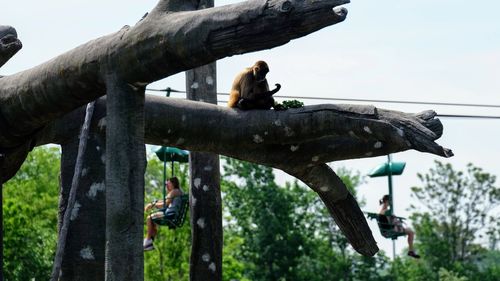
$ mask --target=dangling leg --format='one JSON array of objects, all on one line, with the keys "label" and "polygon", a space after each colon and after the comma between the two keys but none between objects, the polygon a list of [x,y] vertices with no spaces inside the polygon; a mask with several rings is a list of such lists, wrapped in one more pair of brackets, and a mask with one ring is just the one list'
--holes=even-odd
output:
[{"label": "dangling leg", "polygon": [[155,237],[157,233],[157,226],[152,220],[151,216],[148,216],[147,219],[147,231],[146,238],[149,239],[154,240]]},{"label": "dangling leg", "polygon": [[420,258],[420,256],[419,255],[415,253],[413,243],[415,234],[411,228],[404,228],[404,230],[408,237],[407,239],[408,241],[408,246],[409,248],[408,255],[415,258]]},{"label": "dangling leg", "polygon": [[156,224],[152,221],[151,215],[149,216],[148,216],[146,221],[147,223],[147,229],[146,238],[144,239],[143,246],[145,251],[153,250],[154,249],[153,240],[157,233],[157,228]]}]

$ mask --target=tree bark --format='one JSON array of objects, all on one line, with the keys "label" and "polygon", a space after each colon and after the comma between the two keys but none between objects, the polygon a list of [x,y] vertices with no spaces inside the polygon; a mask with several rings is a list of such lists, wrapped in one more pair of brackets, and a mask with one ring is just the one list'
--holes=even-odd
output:
[{"label": "tree bark", "polygon": [[[190,152],[190,175],[191,179],[190,200],[192,243],[190,262],[190,280],[197,281],[206,281],[210,280],[217,281],[222,280],[222,249],[223,245],[222,212],[220,182],[220,172],[219,155],[211,153],[197,152]],[[212,63],[186,72],[186,86],[188,99],[215,104],[217,103],[216,82],[216,64]]]},{"label": "tree bark", "polygon": [[144,99],[145,89],[126,83],[117,73],[108,73],[106,81],[107,89],[106,141],[106,248],[105,279],[109,281],[129,281],[144,280],[144,260],[142,243],[144,216],[144,177],[146,160],[145,155],[144,132]]},{"label": "tree bark", "polygon": [[[93,125],[84,158],[84,166],[80,180],[80,187],[77,192],[76,199],[76,208],[73,212],[72,222],[68,230],[67,243],[64,254],[61,270],[60,281],[85,281],[104,280],[105,248],[106,217],[105,186],[105,141],[102,135],[94,133],[97,127],[97,121],[103,117],[94,113]],[[59,218],[62,222],[69,195],[69,190],[75,169],[75,161],[78,149],[78,139],[76,136],[62,144],[60,207]],[[83,115],[75,116],[74,122],[78,119],[80,124],[84,121]]]},{"label": "tree bark", "polygon": [[63,259],[70,222],[75,207],[77,191],[79,186],[84,163],[83,161],[87,146],[91,121],[94,109],[95,102],[92,102],[87,105],[85,119],[83,123],[79,139],[79,145],[73,177],[65,211],[59,233],[52,274],[50,279],[53,281],[59,280]]}]

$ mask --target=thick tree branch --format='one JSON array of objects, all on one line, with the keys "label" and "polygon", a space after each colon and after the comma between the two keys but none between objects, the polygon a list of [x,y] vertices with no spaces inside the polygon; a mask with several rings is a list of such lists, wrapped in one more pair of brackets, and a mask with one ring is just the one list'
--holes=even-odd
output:
[{"label": "thick tree branch", "polygon": [[0,68],[13,56],[23,47],[21,41],[17,38],[17,34],[16,30],[12,27],[8,26],[0,26]]},{"label": "thick tree branch", "polygon": [[[294,159],[299,162],[314,164],[356,158],[372,157],[412,149],[447,157],[452,156],[452,152],[433,141],[442,135],[442,126],[432,110],[416,114],[380,109],[370,106],[335,105],[329,104],[317,105],[283,111],[242,111],[205,103],[146,95],[146,142],[150,144],[176,146],[195,151],[214,152],[238,158],[247,151],[251,151],[255,161],[263,164],[289,161]],[[73,113],[60,120],[52,123],[36,136],[37,145],[49,143],[61,143],[68,139],[77,129],[76,125],[69,121]],[[102,117],[97,121],[102,128],[105,124],[103,100],[99,99],[95,113]],[[261,151],[266,157],[260,157],[253,151]]]},{"label": "thick tree branch", "polygon": [[[313,165],[347,159],[373,157],[413,149],[450,158],[454,153],[434,142],[443,132],[441,123],[433,111],[425,111],[418,114],[414,114],[378,109],[371,106],[325,105],[308,106],[301,109],[282,111],[249,111],[245,112],[218,106],[176,99],[146,95],[146,142],[150,144],[176,146],[195,151],[211,152],[275,167],[279,163],[295,162]],[[77,111],[69,114],[62,119],[51,123],[35,135],[36,146],[51,143],[64,143],[78,132],[78,122],[71,122],[72,118],[78,116]],[[6,164],[3,168],[3,182],[13,176],[34,144],[26,142],[24,145],[6,152]],[[104,130],[106,124],[104,103],[100,99],[96,106],[96,125]]]},{"label": "thick tree branch", "polygon": [[[146,103],[146,142],[151,144],[175,146],[195,151],[212,152],[281,169],[301,180],[319,194],[335,221],[357,251],[365,255],[373,255],[378,250],[360,209],[341,181],[325,163],[338,160],[371,157],[412,149],[448,157],[452,155],[451,151],[438,145],[433,141],[442,135],[442,125],[431,110],[417,114],[412,114],[375,108],[370,106],[334,105],[318,105],[284,111],[243,111],[202,103],[170,98],[147,96]],[[53,142],[62,142],[75,133],[74,122],[70,122],[74,112],[49,126],[37,136],[38,144]],[[96,110],[99,117],[95,119],[95,126],[104,130],[106,123],[102,98]]]},{"label": "thick tree branch", "polygon": [[297,166],[284,170],[284,171],[304,182],[319,195],[334,220],[355,250],[364,255],[368,256],[372,256],[378,252],[378,248],[365,218],[356,201],[342,181],[326,163],[311,167]]},{"label": "thick tree branch", "polygon": [[[196,11],[166,12],[157,12],[161,9],[170,9],[174,6],[179,6],[182,1],[164,1],[149,15],[133,27],[126,27],[115,33],[92,41],[34,68],[0,79],[0,111],[12,136],[25,136],[47,123],[104,94],[104,69],[113,69],[120,72],[120,76],[129,83],[143,85],[182,71],[194,68],[228,56],[280,46],[291,40],[344,20],[348,11],[342,8],[333,10],[336,6],[347,3],[349,0],[322,0],[313,2],[297,0],[252,0],[241,3]],[[0,146],[7,147],[16,146],[16,141],[0,133]]]}]

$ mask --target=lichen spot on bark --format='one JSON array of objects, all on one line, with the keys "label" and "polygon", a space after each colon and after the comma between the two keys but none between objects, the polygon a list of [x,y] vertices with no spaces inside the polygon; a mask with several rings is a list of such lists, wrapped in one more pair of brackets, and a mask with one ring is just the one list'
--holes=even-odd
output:
[{"label": "lichen spot on bark", "polygon": [[298,150],[300,146],[298,145],[291,145],[290,148],[291,151],[294,152]]},{"label": "lichen spot on bark", "polygon": [[194,181],[194,185],[196,188],[200,188],[199,187],[201,183],[201,178],[195,178]]},{"label": "lichen spot on bark", "polygon": [[402,137],[404,136],[404,132],[403,129],[399,128],[397,130],[398,135]]},{"label": "lichen spot on bark", "polygon": [[210,263],[210,264],[208,268],[210,268],[208,269],[215,273],[216,269],[216,266],[214,262]]},{"label": "lichen spot on bark", "polygon": [[89,246],[88,246],[84,248],[80,251],[80,256],[85,260],[95,260],[94,254],[92,248]]},{"label": "lichen spot on bark", "polygon": [[328,186],[321,186],[320,189],[320,191],[325,192],[326,192],[330,191],[330,187]]},{"label": "lichen spot on bark", "polygon": [[213,170],[213,167],[209,165],[208,165],[204,167],[204,171],[207,171],[208,172]]},{"label": "lichen spot on bark", "polygon": [[98,123],[98,126],[100,130],[104,130],[106,125],[106,117],[104,117],[100,119]]},{"label": "lichen spot on bark", "polygon": [[198,82],[194,82],[191,86],[190,88],[192,89],[196,89],[200,87],[199,86]]},{"label": "lichen spot on bark", "polygon": [[202,189],[204,189],[202,190],[206,192],[210,189],[209,188],[207,185],[203,185]]},{"label": "lichen spot on bark", "polygon": [[104,182],[99,182],[101,183],[95,182],[90,186],[89,190],[86,195],[87,195],[87,197],[91,199],[95,199],[95,196],[96,198],[98,192],[102,192],[105,190],[105,186]]},{"label": "lichen spot on bark", "polygon": [[288,137],[293,136],[295,133],[294,132],[290,127],[286,126],[284,129],[285,131],[285,135]]},{"label": "lichen spot on bark", "polygon": [[183,123],[184,122],[186,121],[186,115],[183,114],[181,118]]},{"label": "lichen spot on bark", "polygon": [[76,219],[78,216],[79,210],[81,206],[77,200],[74,204],[73,208],[71,212],[70,220],[72,221]]},{"label": "lichen spot on bark", "polygon": [[197,225],[202,229],[206,228],[205,227],[205,218],[199,218],[197,221]]},{"label": "lichen spot on bark", "polygon": [[254,135],[253,137],[253,141],[256,143],[261,143],[265,140],[259,135]]},{"label": "lichen spot on bark", "polygon": [[176,145],[180,145],[184,143],[185,141],[185,139],[183,138],[179,138],[176,143]]},{"label": "lichen spot on bark", "polygon": [[202,255],[202,259],[203,261],[208,263],[210,261],[210,257],[209,253],[206,253]]},{"label": "lichen spot on bark", "polygon": [[375,141],[374,147],[375,149],[379,149],[382,148],[383,144],[382,146],[382,142],[378,141],[376,143]]},{"label": "lichen spot on bark", "polygon": [[211,76],[207,76],[205,80],[208,85],[213,85],[214,81],[214,80]]},{"label": "lichen spot on bark", "polygon": [[193,207],[196,206],[197,199],[193,196],[192,195],[191,204]]},{"label": "lichen spot on bark", "polygon": [[105,164],[106,162],[106,155],[103,153],[102,153],[100,158],[102,163]]},{"label": "lichen spot on bark", "polygon": [[368,156],[369,157],[373,155],[373,152],[368,152],[364,154],[366,155],[364,156]]},{"label": "lichen spot on bark", "polygon": [[319,160],[319,156],[313,156],[311,160],[314,162],[317,162]]},{"label": "lichen spot on bark", "polygon": [[367,126],[364,126],[363,130],[369,134],[373,134],[372,133],[371,129]]},{"label": "lichen spot on bark", "polygon": [[88,174],[88,170],[90,169],[86,168],[83,168],[81,174],[82,177],[84,177]]},{"label": "lichen spot on bark", "polygon": [[356,138],[358,136],[352,131],[353,130],[349,131],[349,135],[352,137]]},{"label": "lichen spot on bark", "polygon": [[279,120],[275,120],[273,123],[274,125],[279,127],[280,126],[282,125],[281,120],[277,119]]}]

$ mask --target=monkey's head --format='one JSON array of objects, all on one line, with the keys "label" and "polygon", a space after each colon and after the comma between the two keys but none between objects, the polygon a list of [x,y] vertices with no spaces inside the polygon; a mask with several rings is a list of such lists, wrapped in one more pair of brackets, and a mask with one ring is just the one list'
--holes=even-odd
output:
[{"label": "monkey's head", "polygon": [[269,68],[266,62],[262,61],[257,61],[252,68],[253,70],[253,75],[256,81],[261,82],[265,80],[266,79],[266,75],[269,71]]}]

